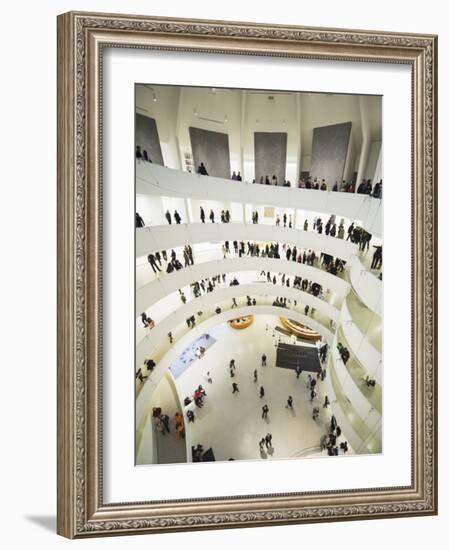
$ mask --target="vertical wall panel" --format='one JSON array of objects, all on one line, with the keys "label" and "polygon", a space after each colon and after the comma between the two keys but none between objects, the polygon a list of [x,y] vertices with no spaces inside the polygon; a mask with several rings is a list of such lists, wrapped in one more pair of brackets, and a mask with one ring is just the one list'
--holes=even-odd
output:
[{"label": "vertical wall panel", "polygon": [[260,177],[268,175],[270,180],[274,174],[278,179],[278,184],[281,185],[285,182],[286,166],[287,142],[287,133],[273,132],[254,132],[255,161],[255,173],[256,181],[260,182]]},{"label": "vertical wall panel", "polygon": [[343,178],[352,125],[351,121],[344,123],[314,128],[313,133],[311,171],[311,176],[320,180],[324,178],[330,190],[336,180],[339,184]]},{"label": "vertical wall panel", "polygon": [[203,162],[209,175],[217,177],[230,178],[230,163],[229,140],[227,134],[193,127],[189,127],[189,131],[195,168],[196,172],[201,162]]},{"label": "vertical wall panel", "polygon": [[138,113],[136,113],[136,126],[135,130],[136,142],[136,146],[139,145],[143,151],[147,151],[148,155],[152,162],[163,166],[164,164],[156,121],[155,119]]}]

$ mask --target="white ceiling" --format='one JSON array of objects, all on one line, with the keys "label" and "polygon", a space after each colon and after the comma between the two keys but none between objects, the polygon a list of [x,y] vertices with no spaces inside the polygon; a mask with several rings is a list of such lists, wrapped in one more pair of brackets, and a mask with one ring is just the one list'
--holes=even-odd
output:
[{"label": "white ceiling", "polygon": [[[301,156],[311,155],[313,128],[344,122],[352,122],[355,148],[359,152],[362,138],[361,125],[360,96],[355,95],[249,90],[149,85],[137,85],[136,96],[137,111],[157,118],[159,132],[161,141],[168,141],[178,132],[178,138],[181,142],[186,139],[186,130],[191,126],[227,133],[232,141],[249,150],[253,147],[253,134],[258,131],[287,132],[289,141],[297,142],[299,135],[298,116],[300,120]],[[366,118],[371,131],[371,141],[382,140],[382,98],[378,96],[365,97],[364,104],[368,106]]]}]

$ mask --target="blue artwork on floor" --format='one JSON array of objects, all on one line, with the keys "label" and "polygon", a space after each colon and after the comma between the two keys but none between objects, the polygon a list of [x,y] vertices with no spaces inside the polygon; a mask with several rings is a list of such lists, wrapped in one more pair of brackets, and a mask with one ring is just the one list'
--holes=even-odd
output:
[{"label": "blue artwork on floor", "polygon": [[198,338],[179,355],[171,365],[169,368],[174,378],[176,379],[184,373],[186,369],[192,365],[195,361],[199,360],[200,356],[206,352],[216,341],[215,339],[208,334],[204,334]]}]

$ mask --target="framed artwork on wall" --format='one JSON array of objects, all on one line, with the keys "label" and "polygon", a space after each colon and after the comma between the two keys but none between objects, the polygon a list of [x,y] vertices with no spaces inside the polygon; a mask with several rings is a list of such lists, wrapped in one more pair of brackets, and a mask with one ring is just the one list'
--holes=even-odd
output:
[{"label": "framed artwork on wall", "polygon": [[437,514],[437,256],[437,161],[437,36],[427,35],[72,12],[58,17],[58,533],[69,538]]}]

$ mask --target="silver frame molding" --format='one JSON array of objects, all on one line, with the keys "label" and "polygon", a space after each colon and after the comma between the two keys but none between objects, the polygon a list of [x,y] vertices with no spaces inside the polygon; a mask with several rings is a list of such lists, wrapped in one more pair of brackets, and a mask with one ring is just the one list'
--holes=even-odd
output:
[{"label": "silver frame molding", "polygon": [[[58,17],[58,436],[58,533],[71,539],[92,536],[242,527],[312,522],[428,515],[437,514],[437,78],[437,36],[429,35],[301,27],[232,22],[161,18],[124,15],[69,12]],[[157,49],[336,60],[408,64],[412,70],[412,248],[412,374],[412,481],[411,486],[295,494],[258,495],[158,502],[104,504],[102,486],[102,253],[102,181],[101,128],[102,52],[104,47]]]}]

